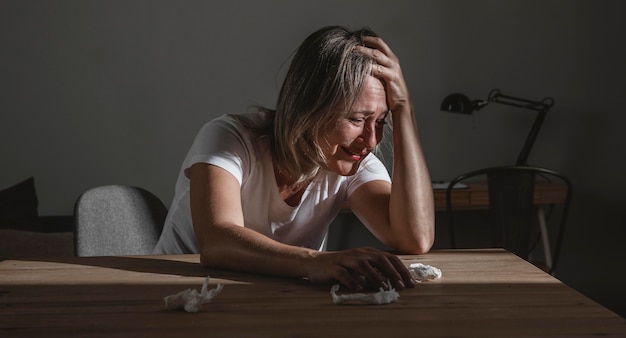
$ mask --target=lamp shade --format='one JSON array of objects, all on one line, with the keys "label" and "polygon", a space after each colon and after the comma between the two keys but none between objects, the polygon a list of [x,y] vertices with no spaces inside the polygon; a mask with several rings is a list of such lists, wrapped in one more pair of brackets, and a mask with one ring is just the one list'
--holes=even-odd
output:
[{"label": "lamp shade", "polygon": [[449,95],[442,101],[440,110],[448,112],[453,112],[470,115],[475,111],[479,110],[491,102],[532,110],[538,113],[531,129],[527,137],[524,145],[518,157],[517,165],[525,165],[528,156],[543,121],[548,111],[554,103],[553,98],[546,98],[541,101],[534,101],[502,94],[498,89],[494,89],[490,92],[487,100],[471,100],[465,95],[458,93],[454,93]]},{"label": "lamp shade", "polygon": [[467,96],[457,93],[448,95],[442,102],[441,107],[441,111],[453,112],[465,114],[471,114],[475,108],[471,100]]}]

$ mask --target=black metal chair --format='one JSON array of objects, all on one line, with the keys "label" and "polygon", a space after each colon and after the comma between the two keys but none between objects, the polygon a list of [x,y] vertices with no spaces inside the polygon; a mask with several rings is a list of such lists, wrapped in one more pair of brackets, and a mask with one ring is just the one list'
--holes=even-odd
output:
[{"label": "black metal chair", "polygon": [[77,256],[145,255],[151,253],[161,234],[167,212],[167,208],[160,199],[145,189],[130,186],[118,185],[108,185],[90,189],[85,192],[77,199],[74,210],[74,236],[75,252]]},{"label": "black metal chair", "polygon": [[550,253],[552,261],[546,269],[551,273],[555,270],[559,257],[572,191],[572,185],[569,179],[558,172],[550,169],[525,166],[502,166],[482,169],[459,175],[450,182],[446,190],[446,206],[451,247],[456,249],[455,226],[455,211],[451,196],[456,184],[481,176],[486,176],[488,185],[489,199],[489,215],[492,238],[491,243],[493,247],[502,247],[514,253],[524,259],[529,260],[530,249],[530,232],[536,210],[533,204],[534,189],[536,180],[554,181],[563,183],[567,189],[565,201],[561,209],[560,219],[554,244],[554,249]]}]

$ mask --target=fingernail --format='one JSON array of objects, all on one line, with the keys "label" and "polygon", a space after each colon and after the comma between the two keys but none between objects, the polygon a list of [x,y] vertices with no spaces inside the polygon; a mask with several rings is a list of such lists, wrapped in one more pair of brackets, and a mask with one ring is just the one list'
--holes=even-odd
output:
[{"label": "fingernail", "polygon": [[405,288],[405,285],[403,281],[402,280],[398,280],[397,284],[398,283],[402,288]]},{"label": "fingernail", "polygon": [[386,289],[390,289],[390,286],[384,281],[381,283],[383,288]]}]

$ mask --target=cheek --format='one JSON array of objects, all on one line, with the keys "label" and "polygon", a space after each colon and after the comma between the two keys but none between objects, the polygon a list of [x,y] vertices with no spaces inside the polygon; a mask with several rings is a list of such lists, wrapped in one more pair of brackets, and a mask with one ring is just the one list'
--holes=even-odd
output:
[{"label": "cheek", "polygon": [[363,135],[363,128],[361,127],[350,125],[348,125],[340,129],[338,133],[340,138],[345,144],[346,145],[348,145],[355,141],[359,136]]},{"label": "cheek", "polygon": [[356,130],[357,128],[352,127],[348,126],[342,126],[329,135],[327,139],[330,148],[334,148],[338,146],[348,146],[360,135],[360,131]]},{"label": "cheek", "polygon": [[335,153],[337,148],[341,141],[336,132],[335,132],[328,135],[319,142],[319,144],[322,150],[327,157],[331,156]]}]

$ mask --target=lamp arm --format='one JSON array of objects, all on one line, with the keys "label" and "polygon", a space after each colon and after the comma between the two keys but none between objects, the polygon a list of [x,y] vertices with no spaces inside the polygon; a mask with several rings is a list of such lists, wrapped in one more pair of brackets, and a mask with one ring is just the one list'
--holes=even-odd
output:
[{"label": "lamp arm", "polygon": [[553,98],[547,97],[540,101],[535,101],[511,96],[502,94],[498,89],[493,89],[489,94],[488,98],[488,102],[493,102],[521,108],[539,111],[545,110],[546,112],[553,106],[554,102]]},{"label": "lamp arm", "polygon": [[536,101],[524,99],[502,94],[498,89],[493,89],[489,94],[488,101],[531,110],[537,111],[538,113],[526,139],[523,147],[517,159],[517,165],[527,165],[527,159],[547,113],[554,103],[553,98],[545,98],[541,101]]},{"label": "lamp arm", "polygon": [[526,138],[524,145],[521,151],[518,156],[517,160],[516,165],[523,166],[527,164],[527,159],[529,155],[530,151],[539,132],[539,130],[547,114],[547,110],[545,109],[539,111],[531,128],[529,133]]},{"label": "lamp arm", "polygon": [[548,97],[540,101],[529,100],[502,94],[499,89],[493,89],[489,94],[487,100],[476,100],[472,101],[464,95],[457,93],[449,95],[444,99],[441,105],[441,111],[457,112],[467,114],[472,114],[472,112],[477,111],[484,107],[488,104],[492,102],[535,111],[538,113],[528,135],[527,136],[523,147],[517,159],[517,165],[526,165],[526,161],[548,111],[554,105],[554,100]]}]

